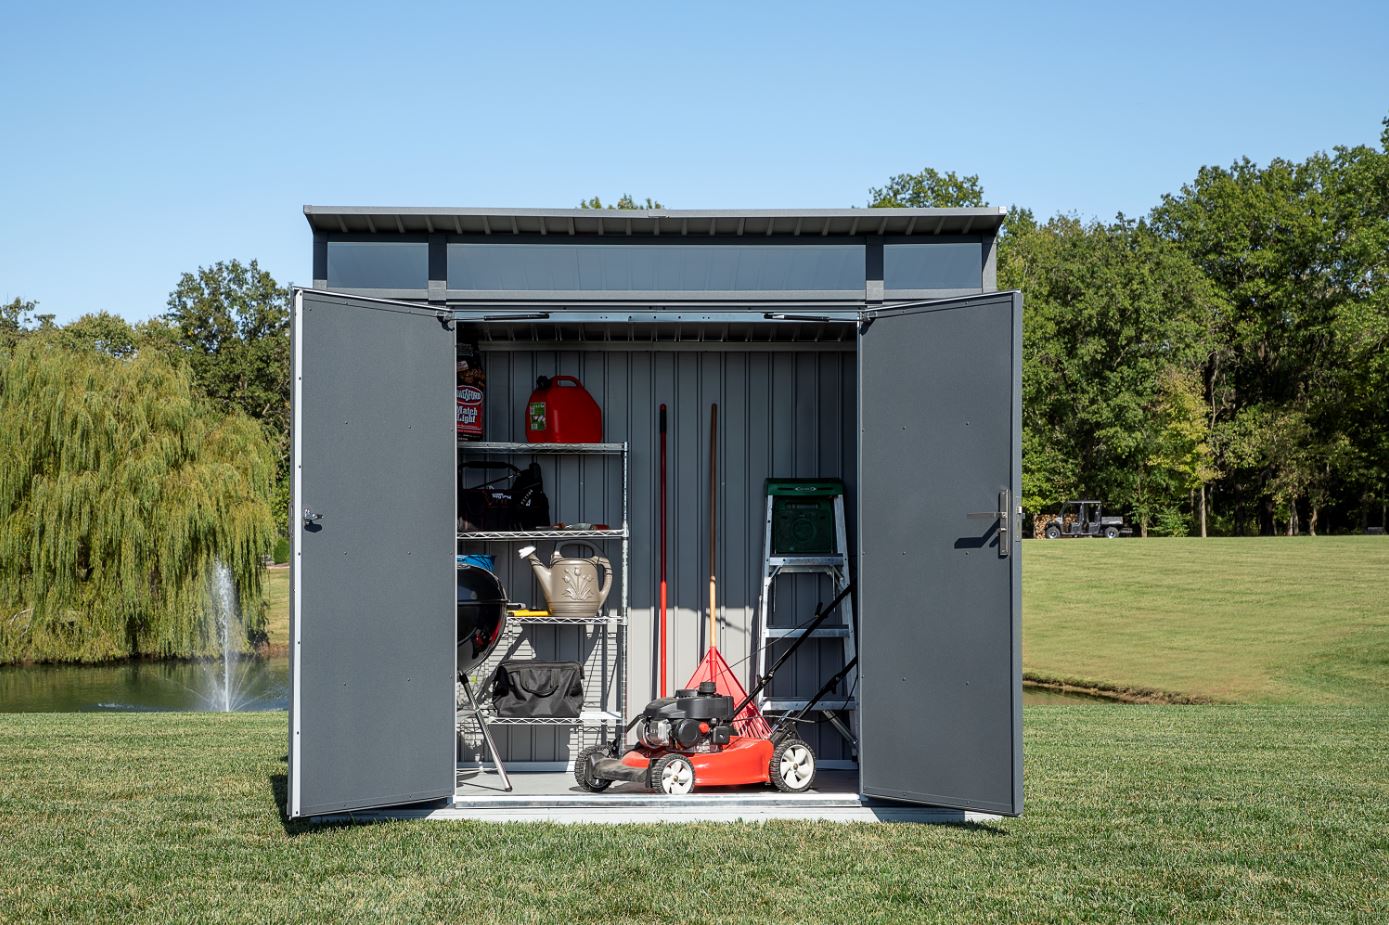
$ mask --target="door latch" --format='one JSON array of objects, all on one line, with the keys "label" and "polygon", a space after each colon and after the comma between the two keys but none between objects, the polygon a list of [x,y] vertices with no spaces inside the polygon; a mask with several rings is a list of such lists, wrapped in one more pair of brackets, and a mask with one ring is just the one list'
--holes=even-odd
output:
[{"label": "door latch", "polygon": [[303,521],[306,526],[314,524],[322,520],[322,514],[313,511],[306,507],[303,511]]},{"label": "door latch", "polygon": [[1000,557],[1007,557],[1010,553],[1010,523],[1012,515],[1009,489],[1001,489],[998,494],[998,510],[981,512],[970,512],[966,517],[975,518],[994,519],[998,521],[998,549]]}]

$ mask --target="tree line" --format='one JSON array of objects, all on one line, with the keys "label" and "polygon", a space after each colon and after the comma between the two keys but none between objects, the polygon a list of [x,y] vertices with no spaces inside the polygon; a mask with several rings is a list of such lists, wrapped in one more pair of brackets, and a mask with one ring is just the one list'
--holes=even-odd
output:
[{"label": "tree line", "polygon": [[288,295],[259,266],[231,261],[181,276],[161,317],[136,324],[102,311],[61,326],[20,298],[0,308],[0,661],[98,661],[135,655],[192,656],[218,652],[210,579],[218,565],[226,566],[237,590],[242,624],[235,638],[244,649],[263,637],[266,616],[261,564],[286,522],[288,457]]},{"label": "tree line", "polygon": [[[1143,535],[1258,535],[1356,531],[1384,525],[1389,492],[1389,123],[1385,119],[1380,146],[1337,147],[1296,162],[1279,158],[1261,166],[1245,158],[1227,167],[1205,167],[1142,217],[1097,221],[1062,214],[1041,221],[1027,208],[1010,208],[998,245],[998,285],[1024,292],[1023,507],[1036,514],[1077,496],[1098,498],[1131,515]],[[871,206],[973,206],[985,203],[980,178],[926,169],[870,190]]]}]

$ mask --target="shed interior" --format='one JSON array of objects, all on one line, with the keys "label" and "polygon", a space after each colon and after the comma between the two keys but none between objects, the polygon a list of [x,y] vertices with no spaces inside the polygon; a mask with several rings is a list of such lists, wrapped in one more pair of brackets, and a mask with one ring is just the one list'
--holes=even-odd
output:
[{"label": "shed interior", "polygon": [[[491,658],[472,676],[475,689],[487,691],[498,663],[509,658],[580,661],[585,667],[585,709],[634,715],[659,692],[658,614],[659,405],[668,407],[668,691],[684,687],[708,646],[710,408],[718,404],[718,538],[714,569],[717,578],[718,648],[746,687],[755,673],[753,629],[761,590],[767,478],[830,478],[843,480],[852,560],[857,427],[855,325],[850,319],[772,320],[759,313],[685,314],[633,324],[626,313],[607,320],[492,319],[457,323],[458,345],[477,344],[485,374],[485,441],[525,442],[525,410],[538,376],[576,376],[602,408],[604,442],[628,444],[630,557],[623,577],[618,538],[597,540],[616,572],[605,612],[618,614],[622,578],[628,578],[625,680],[618,669],[614,638],[594,627],[548,626],[539,621],[507,633]],[[458,462],[481,457],[540,463],[553,522],[621,524],[623,465],[615,454],[482,453],[460,440]],[[587,724],[491,726],[500,755],[513,774],[570,770],[578,749],[620,732],[620,726]],[[844,665],[844,646],[838,638],[807,639],[768,689],[772,697],[809,697]],[[836,593],[827,575],[786,575],[775,583],[769,624],[790,627],[803,623]],[[458,553],[491,552],[509,599],[542,609],[545,601],[529,565],[515,554],[519,544],[459,538]],[[822,720],[800,728],[826,770],[856,768],[854,750],[843,736]],[[464,710],[459,716],[459,768],[469,772],[488,760],[477,727]],[[856,679],[852,674],[831,697],[852,701]],[[462,485],[479,484],[491,474],[464,472]],[[459,796],[483,779],[464,773]],[[546,563],[556,542],[536,542]]]}]

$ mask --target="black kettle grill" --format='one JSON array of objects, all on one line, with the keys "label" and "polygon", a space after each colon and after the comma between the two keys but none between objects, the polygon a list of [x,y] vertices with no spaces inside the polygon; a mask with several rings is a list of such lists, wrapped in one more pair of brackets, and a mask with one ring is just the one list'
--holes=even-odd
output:
[{"label": "black kettle grill", "polygon": [[465,675],[483,663],[495,648],[501,636],[507,617],[507,598],[501,582],[491,571],[471,565],[459,565],[457,571],[457,670],[460,675]]}]

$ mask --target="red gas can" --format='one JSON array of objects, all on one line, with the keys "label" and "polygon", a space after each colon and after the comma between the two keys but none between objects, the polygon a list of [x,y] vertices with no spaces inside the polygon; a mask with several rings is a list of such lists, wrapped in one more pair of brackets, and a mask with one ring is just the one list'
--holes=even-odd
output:
[{"label": "red gas can", "polygon": [[572,376],[542,377],[537,378],[537,386],[528,400],[526,414],[526,441],[533,443],[602,443],[602,413],[597,403],[578,379]]}]

